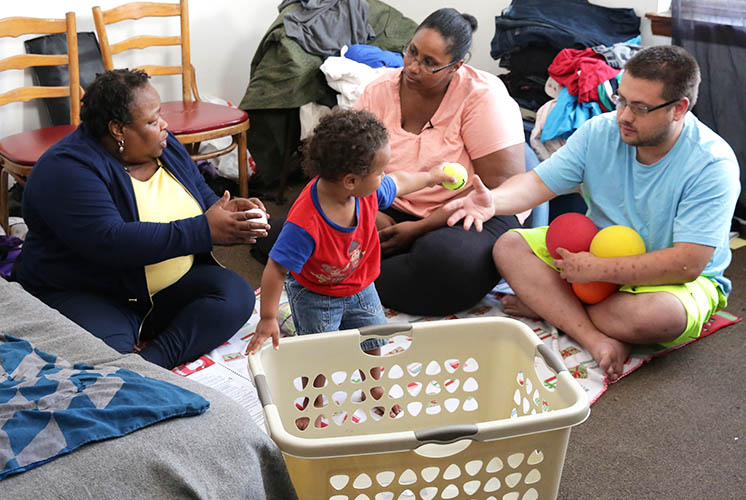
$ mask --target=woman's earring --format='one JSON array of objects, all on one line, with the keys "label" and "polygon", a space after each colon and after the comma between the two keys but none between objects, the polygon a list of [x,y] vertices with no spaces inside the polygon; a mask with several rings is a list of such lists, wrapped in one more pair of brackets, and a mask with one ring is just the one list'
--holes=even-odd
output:
[{"label": "woman's earring", "polygon": [[124,141],[125,140],[121,139],[117,142],[118,146],[118,150],[121,155],[124,151]]}]

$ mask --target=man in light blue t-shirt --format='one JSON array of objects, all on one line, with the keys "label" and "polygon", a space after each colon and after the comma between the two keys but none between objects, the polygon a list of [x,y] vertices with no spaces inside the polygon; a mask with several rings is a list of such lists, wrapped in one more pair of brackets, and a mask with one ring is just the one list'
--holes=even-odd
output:
[{"label": "man in light blue t-shirt", "polygon": [[[454,212],[447,222],[452,225],[464,217],[464,227],[477,226],[496,214],[515,214],[582,186],[590,217],[599,229],[612,225],[623,225],[635,229],[645,241],[646,254],[628,257],[598,258],[587,252],[573,253],[559,248],[560,259],[553,259],[545,246],[546,227],[505,232],[492,249],[496,267],[517,294],[503,300],[504,311],[511,314],[545,319],[584,345],[612,382],[622,375],[623,366],[633,344],[679,345],[697,338],[710,315],[726,305],[731,283],[723,274],[731,259],[728,231],[740,189],[738,161],[728,144],[689,112],[696,102],[700,76],[696,60],[683,49],[674,46],[659,46],[643,49],[627,62],[615,99],[617,110],[588,120],[556,153],[532,171],[513,177],[491,192],[477,179],[474,192],[445,206]],[[604,281],[623,285],[616,293],[593,305],[581,304],[569,284],[593,281]]]}]

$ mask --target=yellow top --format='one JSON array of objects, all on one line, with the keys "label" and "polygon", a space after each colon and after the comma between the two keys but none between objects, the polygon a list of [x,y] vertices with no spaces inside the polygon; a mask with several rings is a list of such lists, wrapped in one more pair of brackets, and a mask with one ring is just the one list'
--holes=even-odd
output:
[{"label": "yellow top", "polygon": [[[132,178],[132,182],[140,221],[145,222],[167,223],[177,220],[198,216],[203,213],[201,208],[193,197],[166,168],[158,168],[153,176],[148,180],[142,181]],[[145,266],[146,280],[151,296],[176,282],[190,270],[195,256],[190,254],[169,259],[153,264]],[[159,167],[163,167],[159,160]]]}]

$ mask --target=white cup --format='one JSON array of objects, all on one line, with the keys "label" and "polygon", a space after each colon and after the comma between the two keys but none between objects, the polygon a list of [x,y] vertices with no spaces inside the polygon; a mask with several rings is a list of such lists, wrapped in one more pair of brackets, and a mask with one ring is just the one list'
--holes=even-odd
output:
[{"label": "white cup", "polygon": [[259,208],[254,208],[252,209],[246,210],[245,213],[250,214],[248,213],[255,214],[259,214],[261,218],[253,218],[247,219],[251,222],[257,222],[265,224],[269,223],[268,222],[265,212]]}]

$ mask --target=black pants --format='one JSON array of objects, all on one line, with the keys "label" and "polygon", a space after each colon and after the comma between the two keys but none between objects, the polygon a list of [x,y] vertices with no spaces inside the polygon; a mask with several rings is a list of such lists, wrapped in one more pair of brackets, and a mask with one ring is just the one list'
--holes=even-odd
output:
[{"label": "black pants", "polygon": [[216,265],[203,264],[195,266],[177,282],[153,295],[154,306],[149,315],[125,302],[96,294],[77,291],[56,291],[37,294],[38,298],[102,340],[120,353],[131,353],[138,340],[138,332],[144,319],[141,339],[149,339],[150,343],[140,353],[145,359],[168,369],[193,360],[219,346],[235,334],[248,319],[253,311],[255,296],[251,287],[243,278],[234,272]]},{"label": "black pants", "polygon": [[[492,248],[497,238],[509,229],[521,227],[515,216],[496,216],[485,223],[481,233],[472,228],[466,232],[460,224],[453,227],[443,227],[419,237],[407,251],[389,256],[383,255],[380,275],[375,283],[383,305],[401,312],[418,315],[439,316],[452,314],[466,309],[474,305],[498,283],[499,277],[492,258]],[[415,219],[411,215],[391,209],[384,211],[398,222]]]}]

